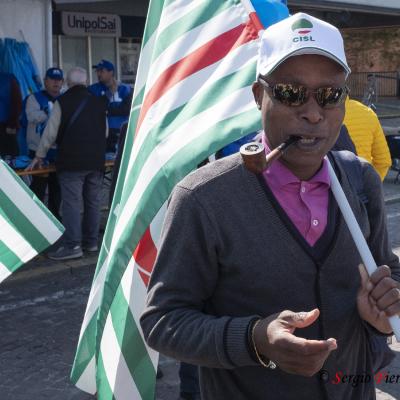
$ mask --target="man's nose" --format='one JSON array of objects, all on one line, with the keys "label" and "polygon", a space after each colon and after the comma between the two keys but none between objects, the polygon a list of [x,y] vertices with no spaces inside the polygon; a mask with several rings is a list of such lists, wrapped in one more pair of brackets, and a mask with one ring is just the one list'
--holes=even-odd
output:
[{"label": "man's nose", "polygon": [[314,96],[314,94],[310,94],[305,104],[301,106],[301,118],[307,120],[307,122],[312,124],[316,124],[322,121],[324,117],[323,110],[319,104],[317,102]]}]

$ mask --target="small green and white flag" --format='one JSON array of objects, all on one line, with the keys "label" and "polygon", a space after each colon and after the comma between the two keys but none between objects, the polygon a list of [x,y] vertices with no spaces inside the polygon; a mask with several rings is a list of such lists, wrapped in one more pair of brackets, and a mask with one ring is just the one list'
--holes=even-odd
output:
[{"label": "small green and white flag", "polygon": [[48,247],[60,238],[63,233],[64,228],[61,224],[29,189],[21,179],[16,174],[4,161],[0,159],[0,283],[21,266]]},{"label": "small green and white flag", "polygon": [[158,355],[145,342],[139,321],[145,302],[147,286],[157,253],[159,235],[165,209],[165,203],[174,186],[208,156],[229,143],[261,128],[259,112],[255,105],[251,88],[255,79],[259,32],[262,26],[249,0],[151,0],[143,40],[127,136],[114,198],[81,330],[71,378],[77,387],[92,394],[97,393],[98,400],[154,400]]}]

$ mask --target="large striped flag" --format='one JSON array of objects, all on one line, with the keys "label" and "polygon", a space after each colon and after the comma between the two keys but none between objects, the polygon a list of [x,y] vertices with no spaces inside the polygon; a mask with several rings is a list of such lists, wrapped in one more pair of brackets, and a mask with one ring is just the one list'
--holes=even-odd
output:
[{"label": "large striped flag", "polygon": [[6,278],[17,269],[53,243],[62,235],[64,228],[58,221],[36,197],[25,184],[5,162],[0,159],[0,282]]},{"label": "large striped flag", "polygon": [[[97,393],[98,399],[154,399],[155,382],[158,355],[147,347],[138,321],[145,302],[146,289],[157,253],[159,234],[164,215],[165,203],[175,184],[207,157],[225,145],[260,128],[260,117],[254,103],[251,88],[255,75],[259,32],[262,27],[250,0],[151,0],[144,36],[127,137],[115,194],[81,330],[71,378],[78,387],[90,393]],[[270,5],[275,2],[264,0]]]}]

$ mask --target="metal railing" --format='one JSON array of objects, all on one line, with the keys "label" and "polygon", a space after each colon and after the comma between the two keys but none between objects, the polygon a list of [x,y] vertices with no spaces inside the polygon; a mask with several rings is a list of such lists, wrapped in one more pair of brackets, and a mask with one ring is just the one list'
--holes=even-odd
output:
[{"label": "metal railing", "polygon": [[400,73],[396,71],[392,71],[388,72],[360,72],[352,73],[349,78],[348,83],[351,93],[351,97],[362,98],[363,103],[367,104],[370,103],[376,103],[378,97],[400,97]]}]

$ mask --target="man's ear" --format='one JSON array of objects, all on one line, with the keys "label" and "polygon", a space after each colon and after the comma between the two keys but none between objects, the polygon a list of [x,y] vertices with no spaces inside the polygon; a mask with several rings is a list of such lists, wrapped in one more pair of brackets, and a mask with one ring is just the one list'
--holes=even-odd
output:
[{"label": "man's ear", "polygon": [[263,96],[263,89],[262,85],[258,82],[257,81],[253,83],[252,88],[253,95],[258,109],[261,109],[262,100]]}]

